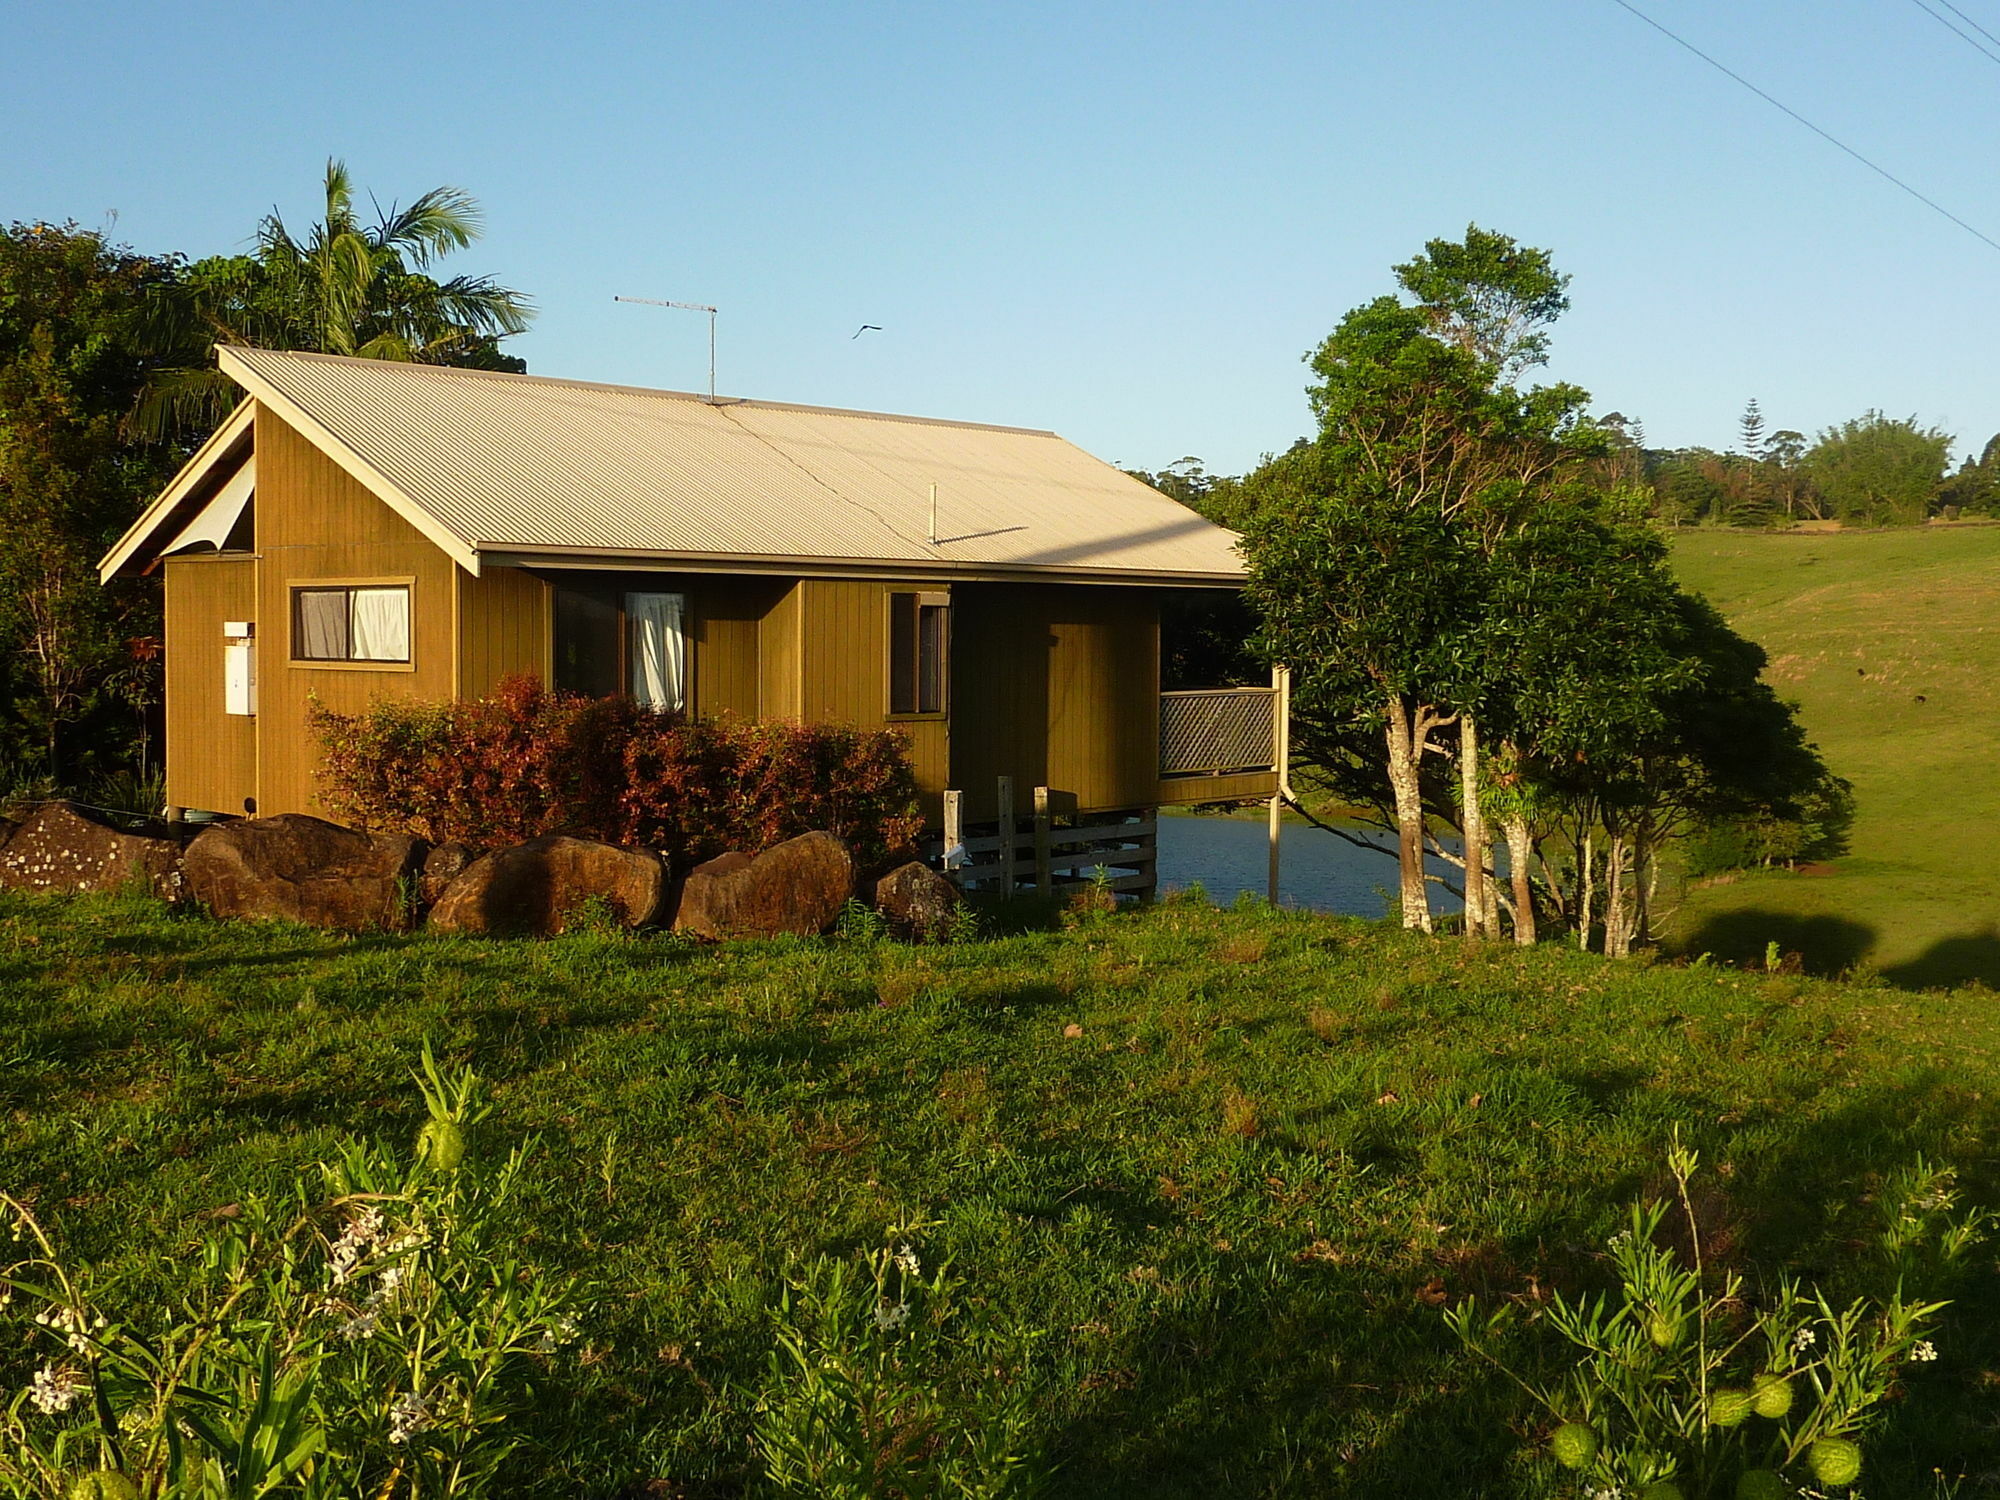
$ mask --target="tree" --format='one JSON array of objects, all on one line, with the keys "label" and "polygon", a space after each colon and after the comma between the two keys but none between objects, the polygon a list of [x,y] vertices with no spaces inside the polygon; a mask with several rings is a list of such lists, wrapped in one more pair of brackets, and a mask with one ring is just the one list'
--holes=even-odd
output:
[{"label": "tree", "polygon": [[[1438,240],[1396,273],[1418,305],[1385,296],[1352,310],[1310,360],[1319,382],[1309,389],[1320,435],[1246,480],[1246,489],[1273,496],[1248,526],[1249,594],[1263,619],[1258,648],[1292,668],[1300,747],[1330,775],[1371,796],[1397,832],[1403,921],[1411,927],[1431,926],[1424,867],[1424,763],[1436,731],[1457,724],[1469,932],[1484,930],[1487,910],[1477,726],[1486,698],[1500,688],[1474,644],[1491,550],[1559,469],[1595,447],[1580,415],[1587,395],[1571,385],[1517,390],[1502,378],[1542,358],[1542,322],[1567,303],[1546,255],[1473,227],[1464,246]],[[1381,738],[1374,758],[1356,743],[1356,729]]]},{"label": "tree", "polygon": [[78,226],[16,223],[0,231],[0,760],[34,765],[48,778],[71,778],[115,764],[131,742],[131,715],[143,717],[157,691],[158,604],[144,585],[99,586],[94,564],[184,456],[173,448],[138,450],[120,440],[119,423],[154,370],[137,338],[141,313],[150,298],[175,284],[177,263],[138,254]]},{"label": "tree", "polygon": [[1953,437],[1941,429],[1920,427],[1916,418],[1888,419],[1878,409],[1824,431],[1802,462],[1829,510],[1843,520],[1882,525],[1915,524],[1924,520],[1942,482]]},{"label": "tree", "polygon": [[1743,456],[1753,464],[1759,464],[1765,459],[1765,421],[1756,398],[1748,399],[1745,410],[1739,419],[1739,431]]},{"label": "tree", "polygon": [[253,254],[199,260],[153,301],[149,342],[173,367],[151,382],[133,411],[132,430],[148,436],[211,429],[238,399],[234,386],[214,368],[213,346],[233,344],[476,368],[524,370],[524,363],[500,351],[501,339],[525,331],[532,314],[527,298],[487,277],[455,276],[442,282],[428,274],[437,261],[477,240],[482,225],[476,202],[460,188],[438,186],[403,207],[378,208],[372,225],[358,215],[345,164],[329,159],[324,180],[324,217],[296,237],[275,209],[258,226]]}]

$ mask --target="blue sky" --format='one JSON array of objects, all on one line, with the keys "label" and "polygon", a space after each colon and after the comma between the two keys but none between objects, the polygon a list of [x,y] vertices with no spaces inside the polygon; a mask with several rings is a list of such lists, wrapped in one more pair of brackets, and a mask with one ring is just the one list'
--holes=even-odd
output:
[{"label": "blue sky", "polygon": [[[2000,345],[2000,257],[1604,0],[1374,4],[653,4],[114,3],[0,7],[0,217],[105,223],[139,249],[234,250],[273,204],[304,222],[327,154],[386,200],[453,182],[482,200],[489,234],[455,264],[530,291],[541,315],[517,348],[539,373],[694,389],[706,380],[705,319],[613,303],[615,293],[719,303],[724,392],[1054,428],[1109,460],[1157,468],[1187,453],[1234,473],[1306,430],[1301,355],[1426,239],[1476,222],[1551,249],[1575,279],[1552,370],[1645,424],[1652,443],[1728,445],[1745,398],[1758,397],[1773,425],[1811,431],[1873,406],[1943,424],[1975,449],[2000,423],[1993,354]],[[1635,0],[1647,11],[2000,240],[2000,70],[1907,0]],[[1960,9],[2000,34],[2000,0],[1958,0]]]}]

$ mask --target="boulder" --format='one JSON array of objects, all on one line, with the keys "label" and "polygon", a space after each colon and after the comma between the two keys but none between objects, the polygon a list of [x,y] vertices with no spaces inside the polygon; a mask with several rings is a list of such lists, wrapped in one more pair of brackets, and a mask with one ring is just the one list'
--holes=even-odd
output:
[{"label": "boulder", "polygon": [[551,835],[490,853],[471,862],[446,888],[430,913],[431,930],[457,934],[548,935],[566,930],[587,902],[600,905],[625,927],[638,928],[654,920],[662,907],[667,886],[665,866],[657,854],[563,835]]},{"label": "boulder", "polygon": [[0,852],[0,887],[37,891],[114,892],[140,885],[166,900],[178,900],[183,893],[182,850],[179,841],[167,835],[165,825],[153,825],[150,831],[132,831],[74,803],[54,802],[41,805],[9,833]]},{"label": "boulder", "polygon": [[674,921],[675,930],[708,940],[788,934],[815,935],[831,928],[854,889],[855,869],[851,854],[839,839],[828,832],[811,832],[778,844],[758,855],[730,852],[696,867],[686,876]]},{"label": "boulder", "polygon": [[408,925],[426,846],[408,835],[370,833],[346,828],[302,813],[217,823],[198,835],[185,852],[184,867],[190,892],[218,916],[251,919],[284,919],[340,930],[401,929]]},{"label": "boulder", "polygon": [[466,844],[449,843],[433,846],[425,856],[421,872],[419,895],[425,906],[434,906],[455,879],[478,858],[478,851]]},{"label": "boulder", "polygon": [[934,940],[946,935],[965,900],[961,892],[949,879],[920,861],[911,861],[890,871],[875,883],[873,905],[897,936],[921,941]]}]

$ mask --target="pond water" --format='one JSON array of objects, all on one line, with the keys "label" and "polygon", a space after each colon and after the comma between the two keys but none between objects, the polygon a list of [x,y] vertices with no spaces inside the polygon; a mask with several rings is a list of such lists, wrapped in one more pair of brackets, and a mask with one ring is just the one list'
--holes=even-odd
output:
[{"label": "pond water", "polygon": [[[1281,829],[1280,905],[1380,919],[1392,906],[1397,879],[1393,837],[1374,830],[1349,830],[1387,852],[1379,853],[1360,848],[1311,825],[1287,819]],[[1164,814],[1159,818],[1157,871],[1161,893],[1199,883],[1217,904],[1230,904],[1244,890],[1262,898],[1267,889],[1268,827],[1264,818]],[[1439,913],[1459,910],[1459,901],[1443,889],[1432,886],[1432,907]],[[1456,871],[1433,859],[1429,868],[1456,881]]]}]

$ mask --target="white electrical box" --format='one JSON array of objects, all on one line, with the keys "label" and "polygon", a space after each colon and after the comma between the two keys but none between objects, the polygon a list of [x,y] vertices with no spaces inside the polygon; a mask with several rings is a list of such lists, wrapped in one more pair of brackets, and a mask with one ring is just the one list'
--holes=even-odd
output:
[{"label": "white electrical box", "polygon": [[231,640],[245,640],[253,638],[255,634],[255,623],[251,621],[228,621],[223,624],[224,638]]},{"label": "white electrical box", "polygon": [[225,648],[225,712],[230,715],[255,716],[257,709],[256,644],[252,638],[230,639]]}]

